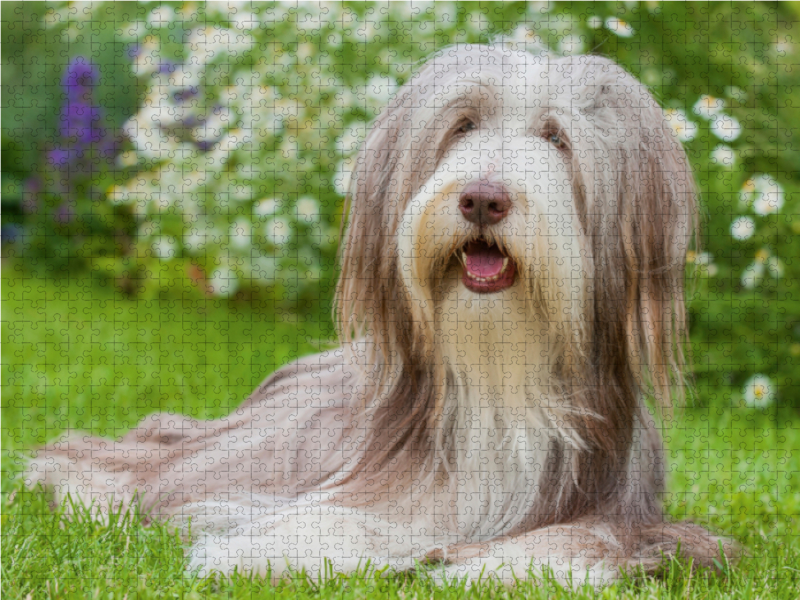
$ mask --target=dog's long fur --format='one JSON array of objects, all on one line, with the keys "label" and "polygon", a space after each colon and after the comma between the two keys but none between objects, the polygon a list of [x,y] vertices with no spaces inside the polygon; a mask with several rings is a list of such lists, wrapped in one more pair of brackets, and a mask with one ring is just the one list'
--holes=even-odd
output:
[{"label": "dog's long fur", "polygon": [[[685,254],[694,230],[695,196],[690,167],[655,101],[641,84],[611,61],[595,56],[561,58],[491,46],[458,46],[432,57],[379,115],[362,147],[352,181],[337,306],[342,348],[304,359],[274,373],[231,416],[207,423],[165,413],[150,416],[119,442],[76,435],[40,451],[28,476],[98,507],[138,501],[154,516],[193,521],[193,531],[203,530],[193,547],[192,564],[228,572],[236,566],[264,571],[270,561],[276,578],[290,566],[320,574],[325,557],[344,572],[366,562],[406,569],[425,559],[444,559],[444,574],[477,576],[484,568],[509,582],[547,564],[562,579],[612,581],[622,568],[641,565],[650,573],[676,551],[710,567],[721,542],[729,555],[733,545],[690,523],[666,523],[658,498],[665,477],[661,441],[644,397],[667,407],[681,384]],[[515,285],[493,294],[476,294],[461,282],[457,250],[480,235],[504,249],[520,273]],[[507,190],[512,203],[508,216],[497,224],[477,227],[458,212],[458,196],[469,182],[492,179]]]}]

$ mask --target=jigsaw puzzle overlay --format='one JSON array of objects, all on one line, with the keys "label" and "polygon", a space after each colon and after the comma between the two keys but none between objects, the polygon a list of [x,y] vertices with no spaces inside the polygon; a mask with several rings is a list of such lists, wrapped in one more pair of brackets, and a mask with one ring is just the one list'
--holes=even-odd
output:
[{"label": "jigsaw puzzle overlay", "polygon": [[[798,76],[794,5],[455,3],[237,3],[3,4],[3,468],[5,589],[12,593],[94,592],[94,581],[107,576],[116,592],[189,593],[210,575],[254,574],[279,587],[301,572],[308,590],[339,572],[364,585],[377,569],[391,585],[432,589],[466,579],[469,586],[582,585],[663,585],[649,576],[708,577],[704,583],[732,594],[757,564],[769,574],[758,593],[791,598],[800,564],[796,532],[800,438],[796,380],[800,353],[800,221],[792,91]],[[170,567],[147,567],[147,555]],[[144,583],[132,573],[154,572]]]}]

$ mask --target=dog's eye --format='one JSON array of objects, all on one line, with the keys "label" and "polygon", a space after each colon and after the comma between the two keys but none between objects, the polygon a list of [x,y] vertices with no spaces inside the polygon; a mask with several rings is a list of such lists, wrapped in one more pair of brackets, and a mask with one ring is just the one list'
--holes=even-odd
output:
[{"label": "dog's eye", "polygon": [[455,130],[459,133],[464,134],[477,128],[476,124],[471,121],[465,121],[460,124],[460,126]]},{"label": "dog's eye", "polygon": [[548,141],[560,149],[565,148],[565,143],[563,139],[556,132],[548,137]]}]

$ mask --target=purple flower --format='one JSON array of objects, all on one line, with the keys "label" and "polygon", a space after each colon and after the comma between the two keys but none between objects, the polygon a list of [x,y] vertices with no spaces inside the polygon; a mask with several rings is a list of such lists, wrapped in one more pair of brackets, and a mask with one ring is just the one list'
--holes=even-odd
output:
[{"label": "purple flower", "polygon": [[178,65],[173,61],[166,60],[159,63],[158,73],[165,74],[174,72]]},{"label": "purple flower", "polygon": [[34,176],[26,179],[23,184],[22,205],[23,211],[27,214],[31,214],[37,211],[39,206],[39,196],[42,191],[42,185],[41,181],[38,177]]},{"label": "purple flower", "polygon": [[0,232],[0,237],[4,243],[12,243],[18,239],[22,233],[22,228],[20,225],[13,223],[3,223]]},{"label": "purple flower", "polygon": [[68,202],[63,202],[55,211],[53,216],[56,222],[60,224],[65,224],[72,220],[73,214],[73,210]]},{"label": "purple flower", "polygon": [[174,98],[176,102],[184,102],[198,95],[199,89],[197,86],[192,86],[179,90],[174,93]]},{"label": "purple flower", "polygon": [[[74,192],[78,183],[94,177],[101,165],[111,161],[116,151],[117,142],[103,126],[103,110],[95,104],[93,97],[93,88],[99,83],[99,73],[96,67],[83,57],[77,57],[70,62],[61,81],[66,93],[66,99],[59,116],[60,142],[47,152],[46,158],[50,167],[60,172],[54,184],[59,194]],[[63,204],[54,215],[55,222],[65,223],[71,220],[71,213],[74,209]]]},{"label": "purple flower", "polygon": [[61,148],[56,148],[48,152],[47,157],[48,162],[53,166],[58,167],[66,166],[70,162],[72,153],[69,150]]},{"label": "purple flower", "polygon": [[61,119],[61,137],[69,139],[74,139],[80,146],[98,142],[103,138],[105,131],[100,125],[102,116],[101,109],[81,102],[72,102],[68,101],[62,110]]},{"label": "purple flower", "polygon": [[83,57],[75,57],[69,64],[62,79],[62,85],[66,92],[69,100],[84,100],[91,94],[92,88],[99,82],[99,73],[96,67]]}]

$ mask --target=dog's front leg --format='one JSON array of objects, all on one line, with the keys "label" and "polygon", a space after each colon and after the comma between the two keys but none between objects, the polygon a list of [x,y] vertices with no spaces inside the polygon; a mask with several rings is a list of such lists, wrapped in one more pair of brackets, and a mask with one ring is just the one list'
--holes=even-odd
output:
[{"label": "dog's front leg", "polygon": [[619,578],[619,561],[622,557],[620,546],[614,536],[606,529],[586,523],[556,525],[515,536],[506,536],[485,543],[456,545],[443,552],[433,552],[428,559],[444,560],[444,564],[433,569],[434,578],[441,582],[467,578],[468,583],[483,578],[497,577],[507,585],[513,585],[516,581],[528,579],[532,575],[541,578],[548,569],[556,581],[563,585],[577,587],[586,582],[596,587],[607,585]]},{"label": "dog's front leg", "polygon": [[223,533],[203,532],[192,549],[190,568],[200,568],[204,574],[214,570],[229,574],[235,569],[266,575],[270,571],[273,582],[277,581],[287,572],[304,570],[314,579],[325,573],[326,560],[335,573],[351,573],[369,564],[376,568],[391,566],[398,569],[406,569],[414,566],[411,548],[388,547],[392,539],[385,535],[386,528],[382,518],[359,509],[330,505],[311,504],[294,506],[291,510],[236,527]]}]

